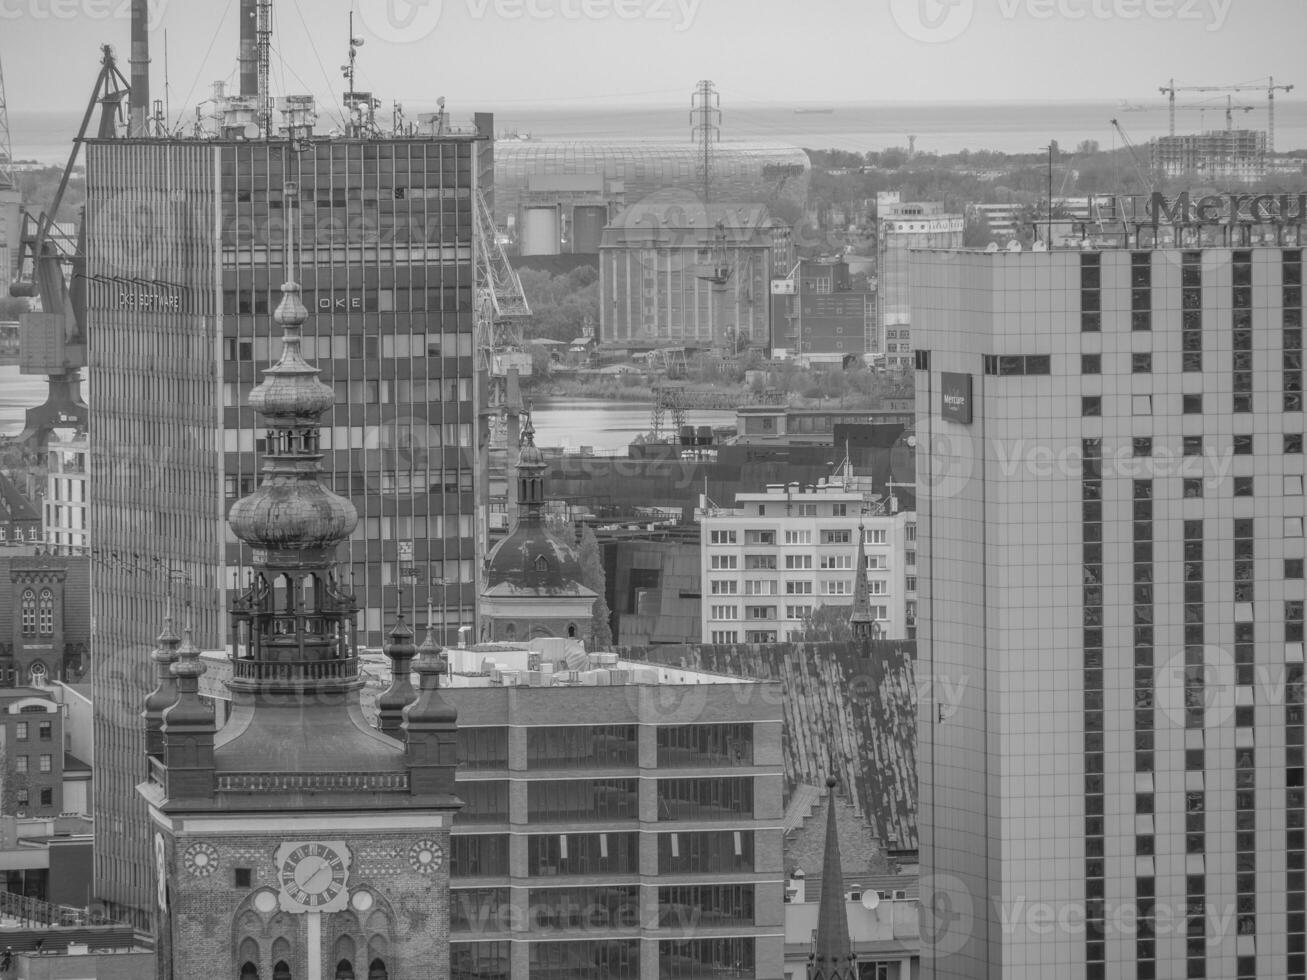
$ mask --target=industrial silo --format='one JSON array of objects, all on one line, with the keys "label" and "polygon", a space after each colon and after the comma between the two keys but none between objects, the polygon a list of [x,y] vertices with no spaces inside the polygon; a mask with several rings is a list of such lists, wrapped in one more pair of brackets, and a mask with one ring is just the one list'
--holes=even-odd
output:
[{"label": "industrial silo", "polygon": [[572,241],[572,252],[582,254],[598,254],[603,229],[607,222],[608,208],[603,205],[578,205],[573,210]]},{"label": "industrial silo", "polygon": [[560,253],[560,229],[558,209],[554,206],[545,207],[527,207],[523,209],[523,216],[520,228],[519,253],[524,256],[535,255],[555,255]]}]

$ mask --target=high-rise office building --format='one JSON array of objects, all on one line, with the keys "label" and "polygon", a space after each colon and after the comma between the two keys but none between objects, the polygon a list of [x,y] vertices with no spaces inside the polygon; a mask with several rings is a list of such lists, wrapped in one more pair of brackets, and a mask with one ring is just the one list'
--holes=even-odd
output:
[{"label": "high-rise office building", "polygon": [[914,256],[912,298],[918,417],[919,679],[962,686],[957,706],[921,699],[919,744],[924,976],[944,978],[1302,978],[1305,970],[1303,692],[1304,578],[1303,250],[1297,224],[1242,226],[1236,217],[1217,244],[1201,244],[1192,224],[1163,229],[1164,247],[1131,239],[1118,248],[1031,252],[928,252]]},{"label": "high-rise office building", "polygon": [[908,366],[912,356],[911,330],[912,316],[909,289],[909,253],[911,249],[934,248],[957,248],[962,246],[965,220],[962,215],[946,213],[940,202],[902,202],[898,192],[882,192],[877,195],[877,285],[876,296],[877,328],[867,349],[883,353],[887,366]]},{"label": "high-rise office building", "polygon": [[[144,806],[133,789],[146,775],[138,712],[151,678],[146,651],[170,590],[185,606],[197,643],[209,649],[227,646],[225,599],[247,581],[254,554],[227,529],[226,510],[257,485],[266,442],[246,397],[276,352],[271,312],[287,273],[283,257],[283,225],[295,222],[299,280],[311,313],[302,346],[336,396],[322,424],[323,481],[353,502],[360,519],[340,558],[359,602],[361,644],[381,646],[384,610],[431,603],[442,640],[473,624],[481,535],[479,447],[483,445],[474,344],[475,207],[492,174],[488,118],[481,117],[477,132],[422,136],[241,138],[239,125],[211,139],[100,140],[87,143],[87,260],[91,444],[90,523],[95,535],[97,891],[114,914],[142,921],[152,899]],[[283,184],[298,184],[297,207],[287,210]]]}]

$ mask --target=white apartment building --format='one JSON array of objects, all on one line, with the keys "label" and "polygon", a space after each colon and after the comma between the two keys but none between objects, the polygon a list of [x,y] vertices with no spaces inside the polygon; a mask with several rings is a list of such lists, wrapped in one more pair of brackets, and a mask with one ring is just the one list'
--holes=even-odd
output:
[{"label": "white apartment building", "polygon": [[66,548],[84,549],[89,545],[87,519],[87,490],[89,470],[89,446],[86,432],[69,433],[66,438],[54,438],[48,443],[46,491],[42,509],[45,544]]},{"label": "white apartment building", "polygon": [[909,512],[890,514],[869,513],[862,495],[835,483],[802,489],[798,484],[768,486],[765,492],[737,494],[735,508],[709,507],[701,511],[701,639],[710,643],[763,643],[798,638],[805,619],[821,606],[834,605],[852,609],[860,527],[865,528],[870,606],[885,639],[909,638],[915,630],[916,600],[915,515]]}]

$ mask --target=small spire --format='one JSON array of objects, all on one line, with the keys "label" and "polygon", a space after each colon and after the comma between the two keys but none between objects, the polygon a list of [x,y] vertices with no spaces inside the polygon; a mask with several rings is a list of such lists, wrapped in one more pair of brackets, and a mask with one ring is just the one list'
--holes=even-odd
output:
[{"label": "small spire", "polygon": [[876,620],[871,611],[867,560],[866,553],[866,537],[865,526],[860,518],[854,595],[848,622],[854,639],[871,639],[877,631]]},{"label": "small spire", "polygon": [[142,713],[146,728],[146,747],[147,755],[161,759],[164,751],[162,729],[164,712],[177,701],[178,689],[171,667],[177,661],[180,641],[173,628],[172,596],[170,591],[166,598],[164,625],[157,639],[158,645],[151,654],[151,659],[155,665],[155,687],[146,697]]},{"label": "small spire", "polygon": [[[411,682],[412,662],[418,651],[413,642],[413,632],[406,623],[402,609],[397,612],[396,622],[389,634],[389,641],[382,650],[392,663],[392,678],[390,686],[377,698],[378,726],[383,733],[402,740],[403,734],[404,709],[418,698]],[[397,604],[402,606],[402,592]]]},{"label": "small spire", "polygon": [[838,779],[835,774],[835,762],[832,754],[830,773],[826,780],[828,803],[828,814],[824,850],[820,899],[816,931],[807,971],[807,980],[857,980],[857,971],[848,926],[836,816]]},{"label": "small spire", "polygon": [[177,651],[177,661],[171,666],[171,673],[175,677],[178,691],[177,700],[163,715],[165,738],[169,732],[185,727],[204,727],[213,725],[214,717],[212,708],[204,704],[199,695],[199,679],[208,669],[200,658],[200,649],[194,644],[192,627],[189,622],[184,629],[181,644]]}]

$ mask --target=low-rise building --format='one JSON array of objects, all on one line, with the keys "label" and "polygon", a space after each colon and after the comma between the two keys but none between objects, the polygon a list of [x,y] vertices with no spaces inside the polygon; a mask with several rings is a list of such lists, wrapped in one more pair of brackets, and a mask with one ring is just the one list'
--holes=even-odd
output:
[{"label": "low-rise building", "polygon": [[89,546],[87,515],[87,499],[89,445],[85,431],[70,432],[66,438],[54,438],[48,443],[46,490],[43,506],[44,539],[46,544],[60,549],[83,550]]},{"label": "low-rise building", "polygon": [[823,606],[853,607],[860,534],[865,531],[869,607],[881,638],[906,638],[916,623],[915,513],[872,512],[862,493],[837,482],[822,486],[772,485],[763,493],[737,493],[734,508],[708,506],[700,512],[702,641],[706,643],[769,643],[802,637],[806,622]]}]

